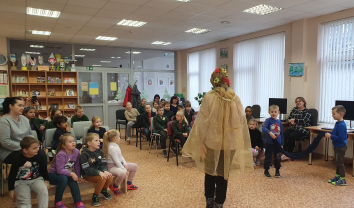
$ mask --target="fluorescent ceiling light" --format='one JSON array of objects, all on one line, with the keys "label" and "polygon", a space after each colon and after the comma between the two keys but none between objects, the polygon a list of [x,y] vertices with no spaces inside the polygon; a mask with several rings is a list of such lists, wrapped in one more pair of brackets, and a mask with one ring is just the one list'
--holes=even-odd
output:
[{"label": "fluorescent ceiling light", "polygon": [[101,65],[91,65],[94,67],[99,67],[103,65]]},{"label": "fluorescent ceiling light", "polygon": [[115,37],[98,36],[96,39],[98,40],[102,40],[113,41],[119,39]]},{"label": "fluorescent ceiling light", "polygon": [[85,55],[75,55],[75,57],[85,57]]},{"label": "fluorescent ceiling light", "polygon": [[61,12],[59,11],[46,10],[35,8],[27,7],[27,14],[30,15],[42,16],[47,17],[58,18],[60,16]]},{"label": "fluorescent ceiling light", "polygon": [[156,41],[150,44],[161,45],[168,45],[172,43],[170,42]]},{"label": "fluorescent ceiling light", "polygon": [[117,57],[115,58],[120,59],[122,57]]},{"label": "fluorescent ceiling light", "polygon": [[271,13],[281,10],[282,8],[275,7],[268,5],[266,5],[262,4],[245,10],[243,12],[255,14],[261,15],[265,15]]},{"label": "fluorescent ceiling light", "polygon": [[176,1],[183,2],[189,2],[191,0],[178,0]]},{"label": "fluorescent ceiling light", "polygon": [[31,48],[44,48],[44,46],[42,45],[30,45]]},{"label": "fluorescent ceiling light", "polygon": [[111,57],[113,59],[117,57]]},{"label": "fluorescent ceiling light", "polygon": [[[134,54],[140,54],[142,52],[136,51],[131,52]],[[128,54],[130,54],[130,51],[125,52]]]},{"label": "fluorescent ceiling light", "polygon": [[136,27],[140,27],[146,24],[147,22],[140,21],[128,20],[124,19],[118,23],[116,24],[119,25],[127,26]]},{"label": "fluorescent ceiling light", "polygon": [[110,57],[113,59],[117,58],[118,59],[122,58],[120,57]]},{"label": "fluorescent ceiling light", "polygon": [[79,50],[84,51],[96,51],[96,49],[82,48]]},{"label": "fluorescent ceiling light", "polygon": [[102,63],[110,63],[112,61],[99,61]]},{"label": "fluorescent ceiling light", "polygon": [[28,30],[25,32],[30,34],[45,35],[49,35],[52,33],[49,31],[42,31],[32,30]]},{"label": "fluorescent ceiling light", "polygon": [[26,51],[25,53],[28,54],[42,54],[39,52],[30,52]]},{"label": "fluorescent ceiling light", "polygon": [[200,34],[204,34],[213,31],[208,29],[193,28],[184,32],[189,33]]}]

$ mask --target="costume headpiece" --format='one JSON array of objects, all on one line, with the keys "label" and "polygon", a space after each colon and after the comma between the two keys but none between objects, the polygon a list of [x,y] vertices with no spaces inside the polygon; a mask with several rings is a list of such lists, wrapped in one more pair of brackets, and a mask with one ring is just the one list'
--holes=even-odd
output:
[{"label": "costume headpiece", "polygon": [[212,73],[210,81],[214,88],[219,87],[221,87],[220,86],[223,80],[230,88],[230,82],[228,78],[228,74],[226,70],[221,68],[216,68],[214,72]]}]

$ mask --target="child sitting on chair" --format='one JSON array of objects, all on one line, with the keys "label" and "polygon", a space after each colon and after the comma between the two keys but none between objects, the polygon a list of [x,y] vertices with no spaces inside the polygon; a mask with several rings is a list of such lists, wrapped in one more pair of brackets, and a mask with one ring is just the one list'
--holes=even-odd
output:
[{"label": "child sitting on chair", "polygon": [[[175,139],[179,139],[181,143],[180,143],[182,148],[188,136],[189,130],[188,126],[188,122],[186,119],[182,110],[181,110],[176,113],[176,117],[175,122],[174,120],[172,124],[173,132],[173,138]],[[176,155],[176,149],[174,148],[172,148],[173,153]]]},{"label": "child sitting on chair", "polygon": [[261,133],[257,128],[258,127],[258,123],[256,120],[252,119],[251,119],[248,124],[251,141],[252,151],[253,157],[254,157],[256,161],[254,164],[255,165],[259,166],[260,164],[260,159],[265,156],[265,150]]},{"label": "child sitting on chair", "polygon": [[248,123],[251,119],[255,119],[254,118],[252,115],[252,107],[251,106],[247,106],[245,109],[246,116],[247,122]]},{"label": "child sitting on chair", "polygon": [[100,147],[102,150],[103,142],[103,136],[104,134],[107,130],[105,128],[101,127],[102,125],[102,121],[99,116],[94,116],[92,119],[92,126],[91,124],[90,128],[87,133],[97,133],[99,135],[100,143]]},{"label": "child sitting on chair", "polygon": [[109,130],[104,135],[103,150],[104,154],[107,159],[107,166],[109,171],[112,175],[117,177],[114,183],[109,186],[115,195],[120,195],[119,186],[124,180],[128,175],[127,188],[129,190],[136,190],[139,188],[132,183],[132,182],[137,171],[138,167],[135,163],[127,163],[122,155],[121,149],[118,144],[120,141],[120,133],[116,130]]},{"label": "child sitting on chair", "polygon": [[151,127],[151,118],[152,118],[157,115],[155,114],[157,113],[151,112],[151,107],[150,105],[146,105],[145,108],[145,113],[141,114],[143,115],[143,121],[144,133],[145,133],[144,135],[149,142],[150,140],[150,136],[151,130],[150,125]]}]

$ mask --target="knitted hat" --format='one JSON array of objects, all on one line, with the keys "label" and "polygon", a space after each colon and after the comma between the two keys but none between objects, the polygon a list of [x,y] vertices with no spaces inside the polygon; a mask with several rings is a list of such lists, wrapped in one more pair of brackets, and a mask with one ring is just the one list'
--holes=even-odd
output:
[{"label": "knitted hat", "polygon": [[214,72],[213,72],[211,76],[210,81],[214,88],[219,87],[224,81],[230,88],[230,82],[228,78],[228,74],[226,70],[221,68],[216,68]]}]

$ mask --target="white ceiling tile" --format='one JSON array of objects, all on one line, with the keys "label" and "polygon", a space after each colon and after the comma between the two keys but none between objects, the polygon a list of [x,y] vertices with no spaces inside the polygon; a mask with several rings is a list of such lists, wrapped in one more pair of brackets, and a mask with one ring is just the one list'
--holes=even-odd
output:
[{"label": "white ceiling tile", "polygon": [[82,6],[66,5],[63,11],[63,13],[77,14],[82,15],[90,15],[90,16],[95,14],[97,13],[99,9],[86,7],[86,5]]},{"label": "white ceiling tile", "polygon": [[50,41],[63,42],[67,42],[74,36],[73,34],[59,33],[52,33],[49,38],[48,40]]},{"label": "white ceiling tile", "polygon": [[247,1],[256,3],[261,4],[267,4],[273,1],[271,0],[247,0]]},{"label": "white ceiling tile", "polygon": [[190,18],[196,15],[197,14],[191,14],[186,12],[180,11],[176,11],[172,10],[174,11],[170,11],[164,14],[163,17],[167,17],[177,19],[185,20]]},{"label": "white ceiling tile", "polygon": [[112,23],[108,23],[96,22],[89,21],[86,25],[87,26],[94,27],[103,28],[107,29],[114,26],[116,24]]},{"label": "white ceiling tile", "polygon": [[[330,0],[314,0],[320,3],[324,2],[324,3],[332,5],[337,5],[343,3],[348,2],[348,0],[334,0],[336,1]],[[352,0],[351,2],[353,2]]]},{"label": "white ceiling tile", "polygon": [[103,7],[108,1],[109,0],[68,0],[67,5],[80,6],[85,5],[85,7],[99,9]]},{"label": "white ceiling tile", "polygon": [[20,20],[25,21],[26,14],[22,14],[10,12],[0,12],[0,20],[5,21],[16,20]]},{"label": "white ceiling tile", "polygon": [[222,28],[224,28],[230,26],[230,24],[223,24],[218,21],[210,23],[208,23],[201,26],[202,28],[207,29],[214,30],[212,31],[218,30]]},{"label": "white ceiling tile", "polygon": [[7,5],[1,5],[0,8],[0,12],[10,12],[21,13],[26,14],[26,7],[19,6]]},{"label": "white ceiling tile", "polygon": [[106,31],[100,34],[100,35],[104,36],[113,37],[118,37],[118,38],[123,36],[131,32],[123,30],[120,30],[110,29]]},{"label": "white ceiling tile", "polygon": [[113,2],[125,3],[129,4],[138,5],[143,5],[149,1],[150,0],[110,0]]},{"label": "white ceiling tile", "polygon": [[90,43],[90,44],[97,45],[108,45],[110,41],[96,40],[92,40]]},{"label": "white ceiling tile", "polygon": [[354,6],[354,1],[352,0],[348,0],[350,1],[346,0],[348,1],[339,4],[339,6],[342,6],[346,8],[353,8]]},{"label": "white ceiling tile", "polygon": [[227,10],[219,8],[214,8],[216,9],[213,9],[203,13],[201,14],[206,15],[213,16],[221,18],[226,17],[235,13],[235,12],[231,10]]},{"label": "white ceiling tile", "polygon": [[26,5],[27,7],[38,8],[47,10],[62,11],[65,6],[65,3],[47,2],[49,1],[41,0],[43,1],[37,0],[27,0],[27,4]]},{"label": "white ceiling tile", "polygon": [[259,5],[258,3],[245,1],[241,0],[233,0],[229,2],[221,5],[218,8],[229,10],[236,11],[244,11],[246,9]]},{"label": "white ceiling tile", "polygon": [[43,35],[39,35],[25,34],[25,38],[28,40],[36,40],[47,41],[49,37],[50,36]]},{"label": "white ceiling tile", "polygon": [[133,13],[125,17],[125,19],[139,21],[143,21],[149,23],[151,21],[152,21],[158,17],[156,16],[145,15],[141,14]]},{"label": "white ceiling tile", "polygon": [[298,5],[308,2],[313,1],[311,0],[274,0],[268,3],[269,5],[278,7],[283,8],[288,8]]},{"label": "white ceiling tile", "polygon": [[290,19],[282,19],[280,20],[275,21],[271,22],[268,22],[267,25],[274,27],[275,27],[288,24],[294,21]]},{"label": "white ceiling tile", "polygon": [[194,14],[200,14],[202,13],[210,10],[214,8],[212,7],[200,5],[189,3],[185,4],[183,4],[183,5],[175,9],[175,11],[180,11],[189,13]]},{"label": "white ceiling tile", "polygon": [[282,10],[272,13],[265,15],[265,17],[268,17],[269,16],[281,19],[286,18],[293,16],[301,15],[303,12],[287,9],[282,9]]},{"label": "white ceiling tile", "polygon": [[79,28],[83,26],[87,23],[87,21],[75,20],[71,20],[69,21],[65,19],[58,19],[58,21],[56,25],[57,27],[57,25],[61,25],[67,27],[79,27]]},{"label": "white ceiling tile", "polygon": [[346,10],[346,8],[341,6],[330,6],[332,7],[322,8],[324,9],[315,10],[310,13],[312,13],[320,15],[323,15],[332,13],[344,10]]},{"label": "white ceiling tile", "polygon": [[208,23],[216,20],[220,18],[219,17],[204,15],[198,15],[196,16],[195,16],[189,19],[189,21],[194,21],[204,23]]},{"label": "white ceiling tile", "polygon": [[139,8],[141,6],[129,4],[125,4],[116,2],[108,2],[102,9],[111,11],[120,12],[128,13],[133,12]]},{"label": "white ceiling tile", "polygon": [[197,4],[207,6],[215,7],[220,5],[231,1],[232,0],[193,0],[192,2],[193,4]]},{"label": "white ceiling tile", "polygon": [[111,24],[112,26],[117,24],[120,20],[120,19],[107,18],[99,17],[92,17],[94,18],[90,19],[90,22],[96,22],[100,23]]},{"label": "white ceiling tile", "polygon": [[259,17],[258,15],[242,12],[238,12],[234,14],[223,18],[219,20],[222,21],[230,21],[231,23],[237,21],[235,22],[240,21],[244,21],[258,18]]},{"label": "white ceiling tile", "polygon": [[23,20],[14,19],[10,19],[0,18],[0,23],[5,23],[10,25],[14,24],[23,25],[25,24],[25,21]]},{"label": "white ceiling tile", "polygon": [[306,19],[312,18],[318,16],[318,14],[310,13],[303,13],[303,14],[295,16],[293,16],[286,19],[289,19],[295,21],[295,20]]},{"label": "white ceiling tile", "polygon": [[149,24],[147,26],[151,24],[160,24],[164,26],[169,26],[174,25],[183,21],[179,19],[169,18],[164,16],[161,18],[157,18],[149,22]]},{"label": "white ceiling tile", "polygon": [[86,36],[76,35],[68,42],[75,43],[89,43],[93,40],[95,39],[92,37]]},{"label": "white ceiling tile", "polygon": [[41,22],[33,22],[30,24],[26,24],[26,30],[30,30],[47,31],[52,31],[54,27],[54,26],[55,25]]},{"label": "white ceiling tile", "polygon": [[20,24],[14,24],[4,23],[0,23],[0,28],[5,28],[1,30],[0,31],[4,31],[5,32],[7,30],[19,30],[25,32],[25,25],[24,23]]},{"label": "white ceiling tile", "polygon": [[56,23],[58,19],[56,18],[45,17],[37,16],[30,15],[26,15],[26,22],[30,22],[35,21],[45,22],[54,24]]},{"label": "white ceiling tile", "polygon": [[90,20],[93,17],[89,15],[76,14],[64,13],[62,13],[58,19],[59,22],[59,20],[61,21],[65,21],[69,22],[73,20],[86,21]]},{"label": "white ceiling tile", "polygon": [[331,6],[327,3],[321,2],[322,3],[315,1],[311,1],[309,2],[295,6],[289,8],[289,9],[303,12],[309,12],[320,9],[325,8],[329,6]]},{"label": "white ceiling tile", "polygon": [[52,31],[54,33],[60,33],[71,34],[73,35],[77,33],[80,29],[81,28],[69,27],[60,25],[56,25]]},{"label": "white ceiling tile", "polygon": [[151,0],[145,4],[144,5],[144,6],[156,8],[167,10],[172,10],[184,4],[183,2],[168,0]]},{"label": "white ceiling tile", "polygon": [[95,17],[97,17],[112,18],[117,19],[123,19],[130,15],[130,13],[117,12],[105,10],[100,10],[100,11],[96,13]]},{"label": "white ceiling tile", "polygon": [[102,33],[103,32],[107,30],[103,28],[101,28],[93,27],[85,25],[85,26],[80,29],[80,31],[96,32]]},{"label": "white ceiling tile", "polygon": [[135,14],[150,16],[154,16],[157,17],[162,15],[168,12],[168,10],[166,10],[150,7],[143,6],[141,7],[132,13]]},{"label": "white ceiling tile", "polygon": [[93,36],[97,37],[101,35],[103,33],[100,31],[95,30],[93,31],[87,31],[82,30],[78,31],[75,35],[89,36]]},{"label": "white ceiling tile", "polygon": [[17,6],[22,7],[26,7],[26,0],[1,0],[1,6],[6,5]]}]

